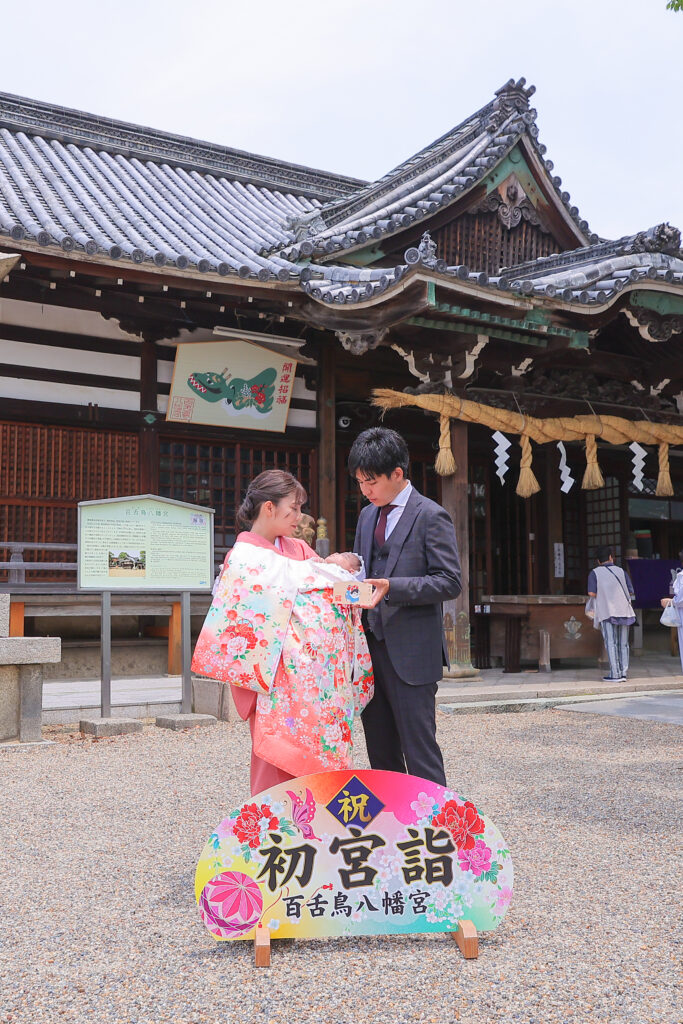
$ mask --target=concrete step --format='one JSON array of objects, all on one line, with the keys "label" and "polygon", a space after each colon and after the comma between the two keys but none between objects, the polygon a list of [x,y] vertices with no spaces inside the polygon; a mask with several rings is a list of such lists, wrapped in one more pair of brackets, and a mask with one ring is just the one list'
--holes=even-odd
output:
[{"label": "concrete step", "polygon": [[647,692],[655,690],[669,690],[681,688],[682,682],[682,675],[635,678],[628,679],[623,683],[595,682],[583,680],[567,681],[555,681],[549,673],[544,679],[539,678],[535,683],[523,683],[512,686],[500,683],[460,685],[454,685],[451,680],[443,680],[439,687],[436,700],[439,705],[446,704],[494,701],[517,701],[521,699],[568,698],[576,699],[596,695],[620,695],[627,692]]},{"label": "concrete step", "polygon": [[[517,713],[544,710],[552,708],[559,709],[564,705],[573,706],[577,704],[577,695],[559,696],[546,695],[541,697],[529,698],[465,701],[458,703],[440,703],[438,711],[450,714]],[[624,698],[652,697],[672,693],[672,687],[659,689],[620,692],[618,696]],[[615,693],[581,695],[580,700],[582,704],[614,701]],[[676,692],[681,693],[680,682]]]},{"label": "concrete step", "polygon": [[[179,711],[181,699],[181,676],[158,675],[149,677],[134,677],[111,679],[112,715],[136,718],[146,718]],[[43,682],[43,724],[68,724],[99,714],[101,695],[99,679],[83,680],[65,680]]]}]

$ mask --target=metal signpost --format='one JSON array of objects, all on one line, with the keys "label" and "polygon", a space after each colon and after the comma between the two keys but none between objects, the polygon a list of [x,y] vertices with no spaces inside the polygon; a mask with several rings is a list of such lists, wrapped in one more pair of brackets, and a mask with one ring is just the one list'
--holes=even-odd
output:
[{"label": "metal signpost", "polygon": [[150,494],[82,502],[78,506],[78,591],[98,591],[101,595],[101,716],[111,718],[111,593],[180,592],[182,685],[181,713],[190,713],[192,702],[191,663],[191,592],[211,592],[214,572],[213,509]]}]

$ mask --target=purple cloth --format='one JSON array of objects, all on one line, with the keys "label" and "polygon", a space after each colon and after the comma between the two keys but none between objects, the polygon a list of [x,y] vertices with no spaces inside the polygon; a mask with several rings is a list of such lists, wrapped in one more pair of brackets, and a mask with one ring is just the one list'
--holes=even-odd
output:
[{"label": "purple cloth", "polygon": [[671,581],[671,569],[676,571],[681,567],[679,562],[675,560],[653,559],[627,559],[628,570],[634,585],[636,597],[633,603],[636,608],[659,608],[661,598],[669,596],[669,588]]}]

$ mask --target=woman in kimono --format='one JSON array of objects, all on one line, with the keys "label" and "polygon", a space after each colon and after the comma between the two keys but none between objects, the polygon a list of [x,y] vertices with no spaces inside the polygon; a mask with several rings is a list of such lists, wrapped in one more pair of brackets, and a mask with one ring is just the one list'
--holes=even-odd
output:
[{"label": "woman in kimono", "polygon": [[360,609],[333,603],[332,588],[337,581],[353,582],[353,571],[360,567],[356,555],[332,555],[324,562],[306,542],[294,536],[307,493],[293,475],[280,470],[266,470],[252,481],[236,517],[241,531],[225,560],[211,607],[195,648],[192,667],[196,673],[230,682],[239,717],[249,721],[252,739],[251,784],[252,795],[301,775],[352,766],[353,718],[370,700],[373,690],[372,666],[360,620]]}]

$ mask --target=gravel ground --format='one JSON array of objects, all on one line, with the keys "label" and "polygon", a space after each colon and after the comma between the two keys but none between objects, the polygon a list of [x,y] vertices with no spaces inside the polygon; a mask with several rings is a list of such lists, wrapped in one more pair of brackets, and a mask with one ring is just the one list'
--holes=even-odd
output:
[{"label": "gravel ground", "polygon": [[55,731],[57,745],[30,751],[0,753],[2,859],[0,873],[0,1022],[40,1024],[55,1021],[136,1024],[223,1022],[227,1024],[387,1024],[513,1021],[534,1024],[679,1022],[676,1008],[678,906],[675,849],[681,826],[674,767],[681,733],[674,725],[550,711],[527,715],[438,716],[449,782],[496,822],[511,848],[515,869],[515,898],[499,930],[481,938],[479,960],[464,961],[449,936],[398,936],[274,943],[271,970],[254,970],[251,944],[215,944],[200,921],[193,899],[193,870],[205,840],[224,815],[248,793],[248,732],[241,722],[177,734],[149,727],[140,735],[93,742]]}]

